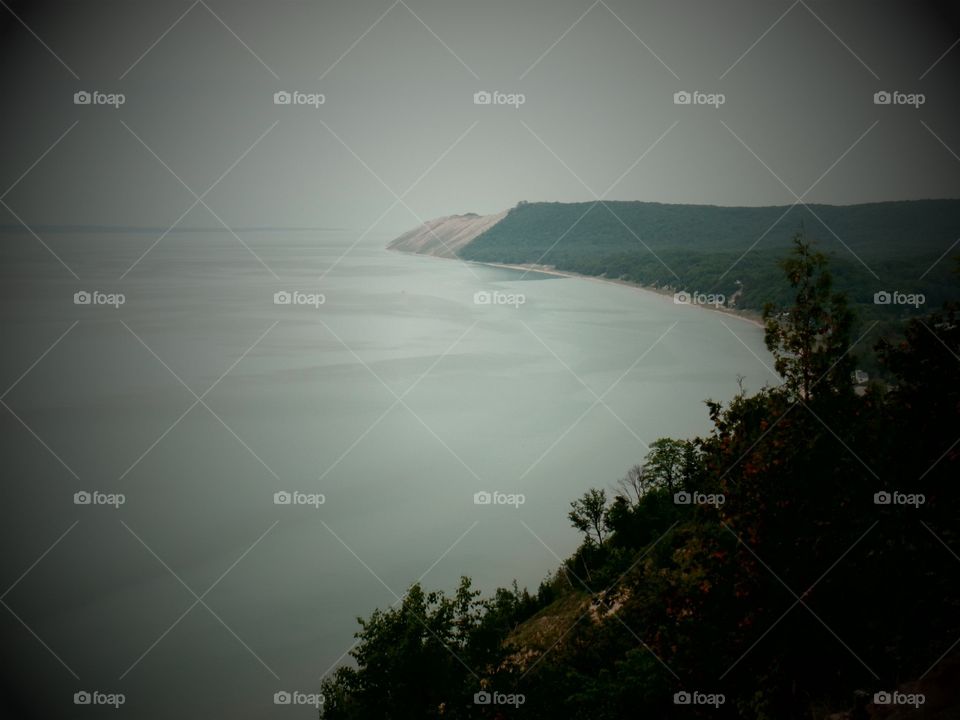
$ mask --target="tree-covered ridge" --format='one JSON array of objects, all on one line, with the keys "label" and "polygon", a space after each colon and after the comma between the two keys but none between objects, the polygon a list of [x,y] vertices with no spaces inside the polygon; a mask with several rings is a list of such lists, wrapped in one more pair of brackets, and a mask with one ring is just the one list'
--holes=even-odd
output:
[{"label": "tree-covered ridge", "polygon": [[[825,263],[801,236],[781,268],[793,298],[790,304],[765,308],[766,338],[784,384],[751,394],[744,389],[728,403],[706,402],[714,429],[705,437],[689,440],[663,439],[611,489],[591,489],[572,503],[568,519],[585,536],[577,552],[532,595],[514,586],[483,600],[465,578],[453,598],[414,585],[398,607],[361,621],[354,667],[342,667],[325,684],[324,718],[636,718],[712,717],[787,720],[806,718],[956,718],[960,712],[958,655],[949,653],[960,635],[960,531],[956,522],[960,501],[960,304],[910,320],[898,342],[870,339],[894,383],[872,385],[864,395],[855,393],[850,381],[853,318]],[[910,709],[873,706],[874,693],[899,689],[926,693],[922,714]],[[676,704],[677,692],[724,699],[722,704]],[[483,702],[496,692],[503,702]]]},{"label": "tree-covered ridge", "polygon": [[928,307],[939,307],[950,295],[950,274],[945,263],[928,270],[960,237],[960,200],[921,200],[838,206],[812,204],[808,206],[731,207],[612,201],[600,203],[522,203],[510,210],[505,218],[458,251],[459,256],[467,260],[515,264],[536,263],[593,276],[622,279],[644,285],[702,292],[719,292],[731,299],[740,289],[736,302],[738,308],[760,311],[767,302],[787,303],[790,299],[777,265],[801,223],[829,257],[836,282],[853,306],[871,304],[874,293],[884,290],[926,294]]}]

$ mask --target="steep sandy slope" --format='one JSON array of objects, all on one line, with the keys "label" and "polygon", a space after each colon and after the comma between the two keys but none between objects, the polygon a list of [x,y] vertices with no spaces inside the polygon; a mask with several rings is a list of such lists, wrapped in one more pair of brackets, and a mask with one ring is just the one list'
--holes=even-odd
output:
[{"label": "steep sandy slope", "polygon": [[506,215],[507,210],[496,214],[482,216],[471,213],[462,215],[448,216],[427,221],[419,227],[404,234],[389,244],[388,249],[399,251],[423,254],[441,257],[455,257],[458,250],[479,235],[500,221]]}]

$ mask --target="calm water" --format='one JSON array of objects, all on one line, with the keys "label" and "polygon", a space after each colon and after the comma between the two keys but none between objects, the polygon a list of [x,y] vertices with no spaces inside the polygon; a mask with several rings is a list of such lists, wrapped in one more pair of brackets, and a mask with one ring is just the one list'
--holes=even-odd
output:
[{"label": "calm water", "polygon": [[[751,350],[770,365],[759,328],[739,319],[673,303],[670,298],[598,282],[556,278],[385,252],[385,237],[368,237],[319,280],[356,237],[347,233],[260,233],[242,236],[280,278],[276,279],[228,233],[171,233],[121,280],[117,280],[157,235],[48,234],[43,238],[82,279],[76,280],[29,235],[2,235],[2,388],[11,386],[75,320],[79,323],[3,397],[3,575],[4,601],[28,627],[1,607],[4,646],[27,701],[46,715],[72,715],[75,690],[122,692],[127,698],[117,717],[316,717],[314,708],[274,706],[276,690],[319,691],[319,680],[351,646],[356,617],[392,604],[418,576],[430,588],[451,589],[463,573],[487,592],[516,578],[533,589],[579,541],[565,519],[569,502],[590,486],[610,486],[660,436],[686,437],[709,430],[704,398],[726,400],[736,392],[738,373],[753,390],[774,379]],[[72,304],[79,290],[125,293],[121,308]],[[323,306],[274,305],[273,294],[282,290],[325,294]],[[74,492],[124,493],[123,506],[75,505]],[[523,493],[523,506],[475,505],[475,492]],[[324,494],[320,507],[273,504],[277,491]],[[521,306],[474,304],[474,292],[523,293]],[[17,579],[70,527],[69,533],[16,583]]]}]

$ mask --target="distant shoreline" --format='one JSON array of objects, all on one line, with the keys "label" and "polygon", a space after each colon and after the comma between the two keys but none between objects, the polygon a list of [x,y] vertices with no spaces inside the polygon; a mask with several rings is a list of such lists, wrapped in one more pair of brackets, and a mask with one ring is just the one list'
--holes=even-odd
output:
[{"label": "distant shoreline", "polygon": [[[653,293],[661,297],[673,297],[673,291],[665,290],[623,280],[587,275],[570,271],[562,271],[549,266],[545,266],[530,264],[511,264],[465,260],[458,257],[448,257],[393,249],[388,246],[387,251],[408,255],[460,262],[470,265],[475,265],[550,275],[558,277],[587,280],[607,284],[612,284],[632,289],[636,291]],[[729,308],[698,305],[693,305],[690,307],[713,312],[718,312],[751,324],[761,329],[765,328],[761,315],[753,311],[739,310]]]},{"label": "distant shoreline", "polygon": [[[539,273],[561,277],[584,279],[607,284],[613,284],[630,288],[639,291],[653,293],[663,297],[673,297],[673,291],[643,285],[625,280],[587,275],[570,271],[562,271],[549,266],[543,266],[531,264],[511,264],[471,261],[464,260],[463,262],[491,267]],[[762,329],[765,327],[759,314],[753,311],[741,310],[723,307],[717,307],[701,305],[692,305],[696,308],[725,314],[739,319],[754,325]]]}]

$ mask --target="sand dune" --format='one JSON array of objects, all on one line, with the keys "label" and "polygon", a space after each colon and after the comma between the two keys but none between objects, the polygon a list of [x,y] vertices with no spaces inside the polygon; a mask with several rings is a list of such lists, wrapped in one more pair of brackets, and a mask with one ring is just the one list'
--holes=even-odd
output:
[{"label": "sand dune", "polygon": [[449,258],[456,257],[457,251],[485,231],[500,221],[506,215],[507,210],[496,214],[482,216],[472,213],[448,216],[427,221],[423,225],[400,236],[388,245],[389,249],[398,251],[416,253]]}]

